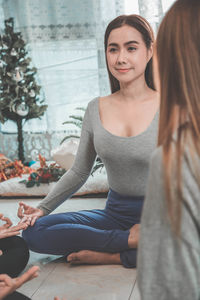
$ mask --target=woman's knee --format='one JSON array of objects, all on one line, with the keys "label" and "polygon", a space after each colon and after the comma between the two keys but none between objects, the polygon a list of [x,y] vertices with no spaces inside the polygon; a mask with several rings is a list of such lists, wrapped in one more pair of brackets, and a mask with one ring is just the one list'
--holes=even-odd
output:
[{"label": "woman's knee", "polygon": [[31,231],[29,227],[25,230],[23,230],[22,235],[23,239],[25,240],[27,244],[29,244],[29,240],[30,241],[32,237],[31,233],[32,229]]},{"label": "woman's knee", "polygon": [[36,223],[35,222],[34,226],[30,226],[25,230],[23,231],[22,236],[28,245],[29,249],[30,249],[36,252],[40,252],[41,247],[43,246],[43,242],[45,242],[43,238],[45,228],[42,226],[40,226],[40,224],[37,220]]}]

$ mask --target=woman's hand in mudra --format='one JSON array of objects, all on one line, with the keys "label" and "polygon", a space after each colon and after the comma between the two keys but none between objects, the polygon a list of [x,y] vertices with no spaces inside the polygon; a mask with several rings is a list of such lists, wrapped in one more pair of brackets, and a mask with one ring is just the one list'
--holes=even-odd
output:
[{"label": "woman's hand in mudra", "polygon": [[37,266],[33,266],[27,271],[25,273],[18,277],[14,278],[9,277],[7,274],[0,274],[0,300],[12,293],[26,282],[29,281],[38,276],[39,267]]},{"label": "woman's hand in mudra", "polygon": [[[11,221],[8,217],[4,217],[4,215],[2,214],[0,214],[0,220],[6,223],[0,226],[0,239],[6,238],[8,237],[15,236],[21,233],[20,232],[20,231],[26,229],[27,227],[28,226],[24,223],[18,224],[16,226],[12,226],[12,222]],[[2,255],[2,251],[0,249],[0,255]]]},{"label": "woman's hand in mudra", "polygon": [[32,226],[34,225],[36,220],[42,216],[44,215],[44,213],[41,209],[32,207],[28,205],[23,202],[20,202],[19,204],[18,213],[18,217],[22,220],[18,223],[20,224],[24,223],[28,226]]}]

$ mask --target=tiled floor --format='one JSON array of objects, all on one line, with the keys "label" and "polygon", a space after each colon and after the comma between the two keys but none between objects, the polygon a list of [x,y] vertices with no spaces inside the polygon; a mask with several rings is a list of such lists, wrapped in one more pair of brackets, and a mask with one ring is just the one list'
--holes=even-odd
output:
[{"label": "tiled floor", "polygon": [[[31,252],[29,265],[39,265],[41,270],[39,277],[27,283],[19,290],[34,300],[53,300],[55,295],[59,296],[61,300],[140,300],[139,292],[137,287],[136,278],[136,269],[127,269],[121,266],[115,265],[96,266],[92,265],[72,266],[68,264],[61,258],[56,256],[42,255]],[[74,198],[67,201],[58,208],[55,212],[66,211],[76,211],[82,209],[86,209],[103,208],[105,204],[105,198]],[[14,200],[0,198],[0,211],[11,218],[14,224],[17,222],[16,212],[20,199]],[[40,200],[36,199],[22,200],[34,206],[38,204]]]}]

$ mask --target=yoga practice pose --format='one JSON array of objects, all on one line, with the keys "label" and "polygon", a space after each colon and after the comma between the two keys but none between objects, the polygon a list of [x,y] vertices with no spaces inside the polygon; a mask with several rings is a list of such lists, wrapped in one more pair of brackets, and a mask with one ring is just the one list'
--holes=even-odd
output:
[{"label": "yoga practice pose", "polygon": [[[104,264],[122,264],[126,267],[135,267],[138,241],[139,237],[139,226],[145,192],[150,157],[157,144],[157,134],[159,114],[159,97],[154,88],[152,72],[152,59],[154,38],[152,29],[145,19],[137,15],[122,15],[110,22],[105,33],[105,53],[112,94],[108,96],[96,98],[89,102],[84,118],[78,151],[73,166],[58,182],[36,209],[22,202],[19,207],[18,214],[22,222],[26,222],[30,226],[22,233],[31,250],[41,253],[46,253],[66,256],[68,262],[75,263]],[[84,210],[77,212],[58,213],[49,215],[52,211],[75,193],[86,181],[90,174],[97,155],[101,158],[107,171],[109,190],[105,209]]]},{"label": "yoga practice pose", "polygon": [[138,281],[142,300],[164,300],[173,299],[196,300],[200,299],[200,179],[200,86],[200,0],[177,0],[167,13],[162,22],[159,29],[156,43],[155,70],[156,80],[161,97],[160,117],[158,147],[153,154],[150,168],[145,202],[142,217],[138,259]]}]

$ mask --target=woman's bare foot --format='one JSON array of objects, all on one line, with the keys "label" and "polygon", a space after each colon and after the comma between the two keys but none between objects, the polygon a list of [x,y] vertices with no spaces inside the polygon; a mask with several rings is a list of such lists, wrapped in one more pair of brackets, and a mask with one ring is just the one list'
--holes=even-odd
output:
[{"label": "woman's bare foot", "polygon": [[129,248],[137,248],[139,240],[139,234],[140,228],[140,224],[136,224],[130,228],[130,233],[128,238],[128,242]]},{"label": "woman's bare foot", "polygon": [[3,255],[3,251],[1,249],[0,252],[0,256]]},{"label": "woman's bare foot", "polygon": [[83,250],[81,251],[72,253],[67,257],[67,261],[71,263],[72,264],[121,264],[120,255],[119,253],[109,253],[99,252],[87,250]]}]

